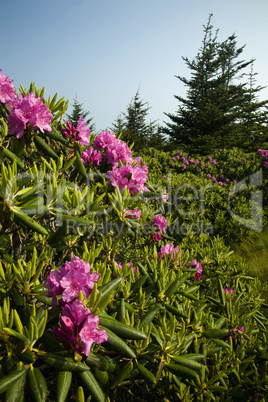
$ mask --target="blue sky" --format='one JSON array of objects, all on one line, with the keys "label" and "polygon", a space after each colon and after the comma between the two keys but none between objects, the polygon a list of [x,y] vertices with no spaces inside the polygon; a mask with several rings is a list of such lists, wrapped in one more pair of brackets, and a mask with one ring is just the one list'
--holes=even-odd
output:
[{"label": "blue sky", "polygon": [[[262,86],[268,86],[267,66],[268,62],[267,42],[268,38],[267,16],[268,12],[268,0],[182,0],[10,0],[1,2],[0,45],[0,69],[12,79],[17,90],[21,84],[28,89],[30,82],[35,82],[38,88],[45,86],[45,98],[56,93],[72,102],[76,94],[78,102],[83,103],[83,108],[89,110],[97,131],[109,128],[120,114],[126,111],[126,107],[139,89],[141,99],[149,103],[150,109],[148,120],[158,120],[159,124],[169,120],[163,113],[175,113],[178,104],[173,95],[185,96],[185,87],[174,75],[189,77],[190,72],[181,57],[183,56],[193,59],[201,45],[203,37],[203,25],[207,23],[209,13],[213,13],[212,23],[215,28],[219,28],[219,39],[224,40],[234,32],[237,36],[238,47],[247,44],[241,58],[247,60],[255,58],[254,70],[257,74],[257,83]],[[260,93],[260,99],[268,99],[268,87]]]}]

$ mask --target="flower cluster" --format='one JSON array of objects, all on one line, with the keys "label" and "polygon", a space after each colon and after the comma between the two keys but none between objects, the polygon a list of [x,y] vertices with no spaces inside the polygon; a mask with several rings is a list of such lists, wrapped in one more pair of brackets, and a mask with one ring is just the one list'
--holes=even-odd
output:
[{"label": "flower cluster", "polygon": [[131,210],[127,208],[125,211],[124,216],[126,218],[133,218],[131,219],[136,218],[138,220],[140,219],[141,215],[141,210],[140,210],[136,208],[133,210]]},{"label": "flower cluster", "polygon": [[90,129],[87,127],[87,123],[84,121],[82,116],[80,116],[76,128],[72,125],[70,121],[67,121],[67,129],[62,130],[62,134],[63,133],[65,137],[80,143],[82,145],[88,146],[90,143],[89,137],[90,135]]},{"label": "flower cluster", "polygon": [[75,256],[71,261],[67,262],[57,270],[52,270],[46,280],[45,286],[49,291],[46,296],[52,298],[54,308],[57,301],[57,296],[61,296],[60,303],[62,306],[62,311],[60,321],[60,327],[54,327],[53,330],[58,337],[64,341],[64,345],[67,350],[76,351],[79,353],[83,353],[88,357],[92,343],[101,343],[107,341],[108,337],[105,331],[97,329],[99,322],[98,316],[93,316],[90,311],[79,298],[81,291],[85,299],[89,297],[95,283],[98,281],[99,273],[90,273],[90,266],[88,262],[82,261],[79,257]]},{"label": "flower cluster", "polygon": [[268,150],[266,150],[258,149],[257,153],[263,158],[265,158],[264,165],[267,166],[268,166]]},{"label": "flower cluster", "polygon": [[61,304],[67,303],[79,297],[80,290],[82,291],[84,298],[88,298],[93,288],[94,284],[98,281],[99,277],[99,273],[90,273],[90,266],[88,262],[83,262],[79,257],[75,256],[71,261],[65,263],[64,266],[59,267],[59,271],[54,269],[50,273],[46,280],[45,287],[50,290],[47,296],[52,298],[54,307],[57,302],[57,296],[62,295]]},{"label": "flower cluster", "polygon": [[120,190],[126,186],[129,190],[130,194],[135,194],[139,191],[147,191],[145,184],[147,180],[148,172],[148,167],[145,165],[141,165],[140,158],[136,158],[135,163],[118,167],[117,166],[113,166],[112,170],[107,172],[108,176],[108,182],[114,186],[118,186]]},{"label": "flower cluster", "polygon": [[33,92],[25,95],[25,98],[20,94],[20,98],[13,99],[13,106],[10,113],[8,117],[8,123],[9,131],[8,131],[10,135],[16,135],[17,138],[21,138],[28,123],[32,129],[39,128],[41,132],[48,131],[52,131],[51,125],[52,115],[46,104],[42,103],[43,97],[37,98]]},{"label": "flower cluster", "polygon": [[[201,263],[198,263],[197,260],[193,259],[190,263],[189,261],[189,266],[194,266],[194,267],[197,271],[196,275],[195,273],[195,278],[197,281],[201,280],[202,273],[203,267],[202,269]],[[192,279],[194,279],[193,277]]]},{"label": "flower cluster", "polygon": [[[175,246],[171,243],[172,244],[167,243],[165,246],[161,247],[160,251],[157,255],[158,259],[164,259],[165,255],[171,255],[172,257],[171,256],[172,261],[178,257],[179,250],[178,246],[174,247]],[[181,256],[180,254],[179,256]]]},{"label": "flower cluster", "polygon": [[84,164],[90,166],[90,167],[99,166],[102,160],[102,154],[96,150],[92,149],[94,148],[90,146],[87,150],[82,152],[82,160]]},{"label": "flower cluster", "polygon": [[60,327],[54,327],[53,330],[56,336],[57,336],[64,341],[64,346],[67,350],[85,354],[85,357],[89,355],[93,343],[102,343],[108,341],[108,336],[105,330],[97,329],[99,322],[98,316],[93,316],[90,309],[86,308],[82,301],[77,299],[63,306],[60,321]]},{"label": "flower cluster", "polygon": [[18,97],[17,96],[14,85],[12,84],[13,80],[11,81],[7,75],[3,74],[2,73],[2,69],[0,69],[0,102],[5,103],[9,106],[12,106],[13,100]]}]

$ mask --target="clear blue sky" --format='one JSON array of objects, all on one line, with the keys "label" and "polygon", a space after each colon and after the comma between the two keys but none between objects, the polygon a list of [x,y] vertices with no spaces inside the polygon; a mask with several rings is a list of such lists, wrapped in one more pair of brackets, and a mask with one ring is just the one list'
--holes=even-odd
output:
[{"label": "clear blue sky", "polygon": [[[1,2],[0,15],[0,67],[12,80],[18,90],[20,83],[28,89],[30,82],[34,81],[39,88],[45,86],[45,98],[56,93],[72,102],[77,93],[78,102],[83,103],[83,108],[89,110],[98,131],[111,127],[118,115],[125,111],[128,104],[139,88],[141,98],[150,104],[149,120],[158,120],[159,124],[168,119],[163,112],[174,113],[178,104],[173,95],[185,95],[185,87],[174,75],[189,77],[189,71],[181,57],[183,56],[193,59],[201,45],[203,37],[203,25],[207,22],[209,13],[213,13],[212,24],[219,29],[219,39],[224,40],[233,33],[237,34],[238,47],[247,44],[241,58],[248,60],[256,58],[254,69],[257,74],[257,83],[262,86],[268,86],[268,75],[267,71],[268,59],[267,43],[268,39],[268,0],[61,0],[10,0]],[[260,99],[268,99],[268,87],[260,93]]]}]

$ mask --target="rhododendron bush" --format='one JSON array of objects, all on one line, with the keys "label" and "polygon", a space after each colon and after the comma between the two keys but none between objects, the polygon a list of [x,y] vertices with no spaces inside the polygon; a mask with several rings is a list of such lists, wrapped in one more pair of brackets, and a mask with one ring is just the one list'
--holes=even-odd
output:
[{"label": "rhododendron bush", "polygon": [[202,235],[197,243],[191,238],[179,242],[176,233],[170,233],[169,228],[174,222],[174,214],[168,212],[169,195],[165,187],[148,179],[149,171],[146,162],[113,132],[92,133],[81,116],[75,127],[63,118],[69,103],[63,98],[44,98],[44,89],[36,89],[33,83],[28,91],[21,86],[18,94],[7,75],[0,70],[0,332],[1,355],[0,390],[1,400],[52,401],[86,400],[105,401],[192,401],[266,400],[267,394],[267,362],[266,319],[262,312],[263,302],[261,295],[263,284],[248,276],[245,264],[235,259],[221,239]]}]

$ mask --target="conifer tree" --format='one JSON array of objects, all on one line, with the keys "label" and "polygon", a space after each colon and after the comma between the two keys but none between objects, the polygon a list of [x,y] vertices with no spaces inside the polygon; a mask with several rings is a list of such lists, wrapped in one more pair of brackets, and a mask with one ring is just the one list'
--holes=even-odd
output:
[{"label": "conifer tree", "polygon": [[[204,30],[204,37],[201,47],[194,60],[190,60],[186,57],[182,57],[191,72],[190,79],[176,75],[187,87],[186,98],[174,95],[179,102],[179,106],[176,114],[165,113],[172,122],[165,122],[166,126],[163,130],[170,138],[174,142],[181,146],[186,147],[189,151],[204,154],[209,150],[236,146],[251,147],[261,133],[257,130],[252,137],[251,131],[244,126],[245,116],[254,111],[256,117],[268,101],[260,102],[252,96],[246,82],[239,82],[245,75],[245,69],[252,64],[254,60],[246,61],[237,59],[243,51],[244,47],[237,47],[236,35],[232,35],[222,42],[218,42],[218,30],[214,32],[211,23],[212,13]],[[256,87],[254,94],[262,89]]]},{"label": "conifer tree", "polygon": [[128,143],[130,145],[134,142],[133,149],[136,150],[140,150],[146,146],[154,146],[152,144],[157,144],[160,148],[165,145],[162,144],[165,138],[161,135],[160,130],[156,122],[147,122],[147,118],[150,108],[147,103],[140,99],[139,91],[137,91],[134,98],[130,102],[127,107],[127,111],[123,114],[123,118],[119,115],[112,127],[112,131],[121,133],[121,139]]},{"label": "conifer tree", "polygon": [[90,113],[89,111],[85,111],[83,108],[83,104],[78,102],[77,99],[77,95],[73,100],[73,106],[72,104],[73,109],[71,114],[66,114],[66,121],[68,120],[70,121],[72,125],[76,127],[78,121],[80,116],[82,116],[84,121],[86,121],[88,126],[92,132],[93,130],[94,132],[95,126],[93,122],[92,124],[93,117],[87,119],[87,117]]}]

